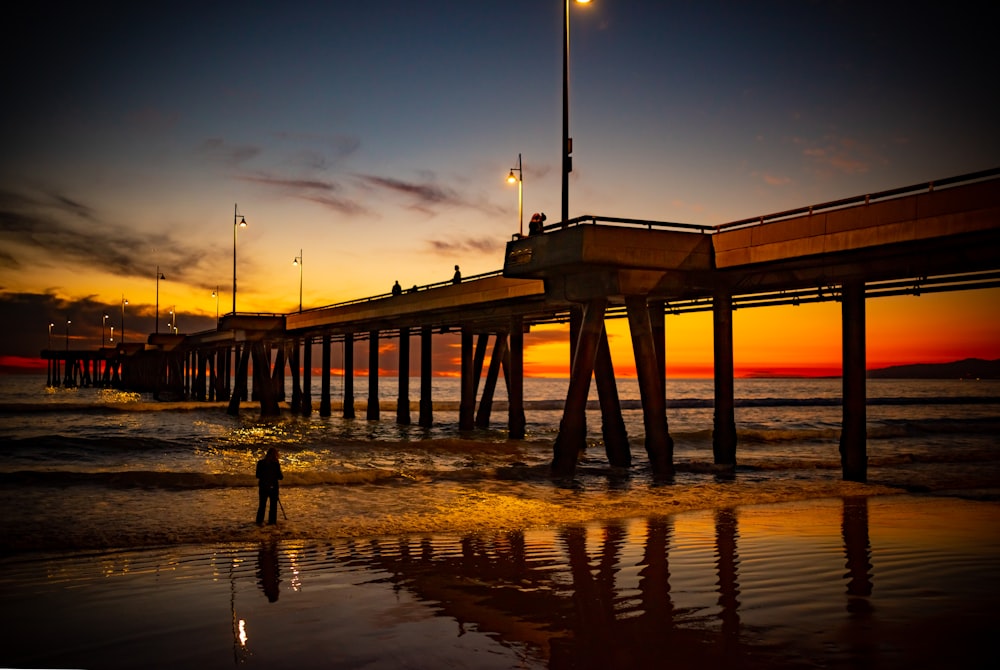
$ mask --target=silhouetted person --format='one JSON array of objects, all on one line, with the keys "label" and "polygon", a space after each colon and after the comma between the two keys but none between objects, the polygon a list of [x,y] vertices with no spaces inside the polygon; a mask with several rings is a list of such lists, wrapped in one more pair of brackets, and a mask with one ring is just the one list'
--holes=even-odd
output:
[{"label": "silhouetted person", "polygon": [[455,271],[452,280],[452,284],[459,284],[462,280],[460,270],[458,265],[454,265]]},{"label": "silhouetted person", "polygon": [[397,279],[394,284],[392,288],[392,295],[397,296],[402,294],[402,289]]},{"label": "silhouetted person", "polygon": [[529,223],[529,235],[541,234],[543,232],[543,228],[546,217],[544,213],[537,213],[533,214]]},{"label": "silhouetted person", "polygon": [[279,480],[284,479],[278,458],[278,450],[272,446],[267,452],[265,457],[257,462],[256,469],[256,476],[258,482],[259,503],[255,522],[259,525],[263,523],[265,508],[269,499],[271,503],[268,518],[268,524],[277,524],[277,511],[279,495]]}]

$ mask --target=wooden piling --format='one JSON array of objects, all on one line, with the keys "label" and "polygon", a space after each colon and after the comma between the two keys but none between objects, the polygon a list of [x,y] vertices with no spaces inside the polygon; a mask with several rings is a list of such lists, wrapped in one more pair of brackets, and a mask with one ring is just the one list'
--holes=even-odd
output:
[{"label": "wooden piling", "polygon": [[627,432],[622,415],[620,402],[606,329],[602,328],[594,363],[594,378],[598,393],[602,417],[602,433],[605,445],[605,451],[610,464],[617,467],[631,467],[631,454]]},{"label": "wooden piling", "polygon": [[327,417],[331,416],[331,337],[329,333],[325,333],[322,338],[321,351],[322,368],[321,373],[321,398],[319,411],[320,417]]},{"label": "wooden piling", "polygon": [[311,381],[312,373],[312,338],[306,335],[303,339],[303,358],[302,375],[303,379],[302,388],[302,395],[300,411],[302,416],[307,417],[311,415],[312,411]]}]

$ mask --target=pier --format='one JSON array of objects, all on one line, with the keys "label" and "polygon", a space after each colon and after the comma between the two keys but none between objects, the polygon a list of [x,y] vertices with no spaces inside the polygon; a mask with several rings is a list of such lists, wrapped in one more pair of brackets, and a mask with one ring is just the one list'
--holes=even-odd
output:
[{"label": "pier", "polygon": [[[511,440],[524,438],[523,335],[542,323],[564,322],[570,324],[571,374],[559,433],[553,448],[553,473],[569,477],[586,445],[585,407],[593,378],[597,389],[606,454],[610,465],[625,468],[632,464],[605,327],[606,318],[628,318],[643,409],[646,454],[657,478],[673,475],[673,444],[667,420],[666,315],[712,311],[715,367],[714,460],[721,474],[736,469],[736,445],[732,311],[757,306],[833,301],[841,303],[843,358],[843,428],[839,446],[844,479],[866,481],[865,302],[872,297],[1000,286],[1000,168],[988,171],[712,226],[587,215],[554,223],[529,236],[516,235],[507,243],[502,270],[466,278],[288,314],[226,314],[215,330],[189,335],[150,335],[145,344],[88,352],[45,350],[51,384],[110,384],[153,393],[156,398],[226,401],[229,413],[238,413],[242,402],[254,399],[263,415],[279,414],[287,373],[292,379],[291,412],[307,416],[315,409],[310,393],[314,346],[319,346],[321,385],[318,414],[330,417],[331,343],[344,343],[343,416],[355,419],[353,343],[369,340],[367,421],[382,420],[378,400],[379,341],[397,338],[400,370],[396,422],[411,423],[409,376],[412,338],[418,337],[420,369],[418,425],[432,426],[431,367],[434,334],[461,333],[461,431],[490,426],[493,395],[502,373],[508,396],[507,432]],[[483,378],[486,353],[491,346],[490,364]]]}]

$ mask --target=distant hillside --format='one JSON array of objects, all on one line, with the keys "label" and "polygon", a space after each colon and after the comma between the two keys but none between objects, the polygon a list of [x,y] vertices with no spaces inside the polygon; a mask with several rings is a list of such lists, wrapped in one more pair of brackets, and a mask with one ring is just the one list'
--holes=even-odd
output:
[{"label": "distant hillside", "polygon": [[894,366],[868,371],[868,378],[903,379],[1000,379],[1000,360],[987,360],[972,358],[964,360],[939,364],[919,364]]}]

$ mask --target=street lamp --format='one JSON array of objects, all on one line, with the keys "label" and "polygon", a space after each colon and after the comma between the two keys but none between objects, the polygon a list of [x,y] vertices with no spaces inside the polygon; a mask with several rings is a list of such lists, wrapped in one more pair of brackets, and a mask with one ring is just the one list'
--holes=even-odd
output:
[{"label": "street lamp", "polygon": [[72,320],[67,320],[66,325],[66,346],[65,344],[66,351],[69,351],[69,332],[70,328],[69,327],[72,322],[70,321]]},{"label": "street lamp", "polygon": [[177,316],[175,313],[175,305],[169,312],[171,319],[168,325],[168,333],[172,328],[176,335],[177,329]]},{"label": "street lamp", "polygon": [[125,342],[125,330],[124,326],[125,310],[125,306],[129,304],[127,299],[123,295],[121,305],[121,336],[120,334],[121,343],[124,344]]},{"label": "street lamp", "polygon": [[[521,155],[519,152],[517,166],[511,169],[506,181],[512,184],[516,182],[518,185],[518,199],[519,221],[519,236],[523,238],[523,177]],[[516,170],[517,175],[513,174]]]},{"label": "street lamp", "polygon": [[165,276],[160,272],[158,264],[156,270],[156,322],[155,331],[158,335],[159,331],[159,280],[165,280]]},{"label": "street lamp", "polygon": [[112,343],[114,342],[114,325],[110,326],[110,338],[109,342]]},{"label": "street lamp", "polygon": [[232,312],[236,314],[236,297],[237,283],[236,279],[237,257],[236,253],[237,231],[240,227],[246,228],[247,224],[244,217],[238,213],[238,207],[234,202],[234,233],[233,256],[233,301]]},{"label": "street lamp", "polygon": [[220,293],[218,285],[216,290],[212,292],[212,297],[215,298],[216,302],[217,322],[217,326],[219,322],[219,297]]},{"label": "street lamp", "polygon": [[54,326],[54,323],[50,323],[48,327],[48,349],[51,350],[52,346],[52,330]]},{"label": "street lamp", "polygon": [[102,329],[101,348],[103,348],[107,341],[105,337],[107,321],[109,317],[108,313],[104,313],[102,320]]},{"label": "street lamp", "polygon": [[[564,29],[563,94],[562,117],[562,127],[563,131],[562,142],[562,196],[561,200],[562,210],[561,214],[563,225],[568,219],[569,173],[572,169],[572,141],[569,135],[569,68],[570,46],[570,0],[565,0]],[[575,0],[580,4],[588,4],[591,0]]]},{"label": "street lamp", "polygon": [[300,249],[300,255],[293,259],[293,265],[299,266],[300,280],[299,303],[299,312],[302,312],[302,308],[303,280],[303,251],[304,250]]}]

